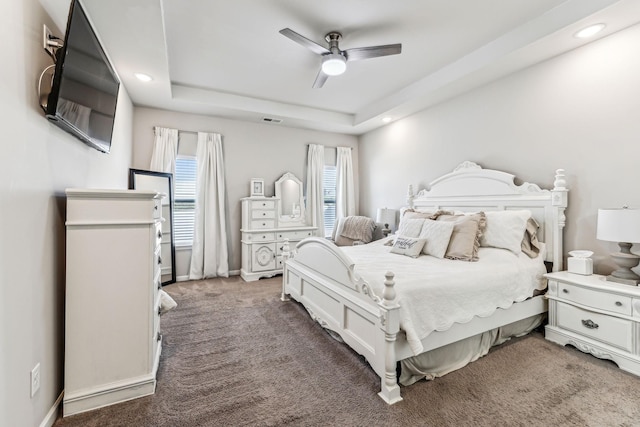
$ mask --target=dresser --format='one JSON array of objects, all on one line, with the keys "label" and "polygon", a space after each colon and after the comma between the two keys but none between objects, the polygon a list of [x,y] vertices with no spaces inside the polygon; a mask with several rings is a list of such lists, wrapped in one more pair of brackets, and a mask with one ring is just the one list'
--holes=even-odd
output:
[{"label": "dresser", "polygon": [[600,275],[583,275],[566,272],[558,272],[545,275],[548,280],[549,320],[545,330],[546,339],[562,345],[569,344],[584,352],[590,353],[599,358],[613,360],[621,369],[640,376],[640,287],[605,281],[605,277]]},{"label": "dresser", "polygon": [[249,197],[241,199],[242,209],[242,226],[241,231],[242,257],[241,276],[245,281],[253,281],[265,277],[270,277],[283,273],[282,254],[285,239],[289,240],[292,249],[300,240],[314,235],[316,227],[308,226],[288,226],[280,223],[279,199],[274,197]]},{"label": "dresser", "polygon": [[63,415],[70,415],[154,393],[161,348],[159,309],[160,269],[161,260],[160,247],[162,237],[161,194],[152,191],[136,190],[111,190],[67,189],[66,249],[65,353]]}]

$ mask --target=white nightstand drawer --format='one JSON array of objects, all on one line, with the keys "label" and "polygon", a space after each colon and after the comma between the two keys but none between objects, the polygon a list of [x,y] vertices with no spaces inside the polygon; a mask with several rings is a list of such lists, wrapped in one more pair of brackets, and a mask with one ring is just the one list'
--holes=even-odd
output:
[{"label": "white nightstand drawer", "polygon": [[627,296],[617,295],[613,293],[590,289],[559,282],[558,285],[558,297],[563,299],[583,305],[599,309],[630,316],[632,315],[632,298]]},{"label": "white nightstand drawer", "polygon": [[557,306],[558,324],[559,327],[619,348],[628,352],[632,352],[632,321],[609,316],[608,315],[596,313],[566,304],[558,302]]}]

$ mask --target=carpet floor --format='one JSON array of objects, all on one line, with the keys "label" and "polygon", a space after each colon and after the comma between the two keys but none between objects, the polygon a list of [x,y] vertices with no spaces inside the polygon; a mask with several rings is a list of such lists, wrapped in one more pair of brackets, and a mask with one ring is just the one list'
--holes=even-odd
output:
[{"label": "carpet floor", "polygon": [[165,287],[179,306],[161,317],[161,326],[164,342],[154,395],[56,420],[54,427],[94,426],[463,426],[640,426],[640,379],[617,368],[614,364],[580,352],[571,347],[562,347],[546,341],[540,331],[511,341],[494,349],[486,356],[464,368],[432,381],[421,381],[409,387],[402,387],[403,401],[389,407],[377,395],[381,381],[358,354],[333,339],[310,318],[302,306],[294,302],[279,301],[281,277],[247,283],[236,277],[177,283]]}]

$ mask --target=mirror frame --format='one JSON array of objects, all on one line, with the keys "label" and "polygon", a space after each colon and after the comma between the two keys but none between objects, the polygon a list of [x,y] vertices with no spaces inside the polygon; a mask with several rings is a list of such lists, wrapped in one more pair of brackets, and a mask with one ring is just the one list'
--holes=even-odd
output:
[{"label": "mirror frame", "polygon": [[[280,227],[290,227],[306,225],[306,219],[303,195],[303,187],[302,183],[294,174],[287,172],[280,177],[275,183],[275,195],[278,200],[278,214],[279,216],[278,221]],[[288,216],[282,215],[283,210],[282,207],[282,183],[287,180],[293,180],[297,184],[299,189],[298,196],[298,203],[300,207],[300,216],[295,218]]]},{"label": "mirror frame", "polygon": [[[171,173],[160,172],[137,169],[129,168],[129,189],[136,189],[136,176],[140,175],[151,176],[159,178],[163,178],[167,180],[168,195],[169,203],[169,215],[168,222],[169,226],[170,242],[171,272],[171,279],[161,282],[162,286],[176,282],[176,266],[175,245],[173,221],[173,212],[174,208],[173,193],[173,177]],[[144,188],[146,189],[164,193],[164,189],[160,190],[151,188]]]}]

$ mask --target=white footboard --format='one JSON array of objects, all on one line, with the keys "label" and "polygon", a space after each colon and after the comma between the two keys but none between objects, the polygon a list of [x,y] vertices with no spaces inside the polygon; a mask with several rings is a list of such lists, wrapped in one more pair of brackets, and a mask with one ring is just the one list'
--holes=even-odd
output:
[{"label": "white footboard", "polygon": [[390,272],[386,274],[385,289],[382,296],[375,295],[368,284],[354,272],[354,263],[331,242],[320,238],[308,238],[299,243],[294,252],[288,251],[285,243],[282,299],[286,301],[290,297],[303,304],[313,318],[326,328],[339,334],[344,341],[359,354],[363,355],[381,379],[380,397],[390,404],[402,400],[396,377],[396,364],[395,343],[399,328],[399,305],[396,303],[393,276]]}]

